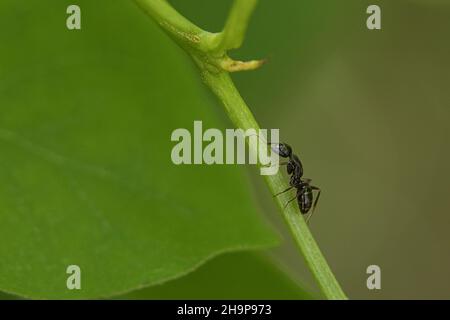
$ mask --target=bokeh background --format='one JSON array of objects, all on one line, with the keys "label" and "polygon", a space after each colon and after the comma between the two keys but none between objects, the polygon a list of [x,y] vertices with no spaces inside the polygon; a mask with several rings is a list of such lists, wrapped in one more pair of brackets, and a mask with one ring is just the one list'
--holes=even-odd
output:
[{"label": "bokeh background", "polygon": [[[450,299],[450,201],[448,180],[450,176],[450,43],[447,36],[450,29],[450,4],[445,1],[260,1],[243,48],[233,55],[241,58],[268,57],[269,63],[256,72],[233,75],[238,87],[263,127],[280,128],[282,139],[292,145],[303,161],[306,175],[322,188],[323,193],[311,226],[313,233],[346,292],[351,298],[374,299]],[[177,7],[195,21],[212,30],[219,31],[230,1],[174,1]],[[291,244],[273,253],[297,280],[312,283]],[[366,28],[366,8],[371,4],[378,4],[382,11],[382,31],[371,31]],[[366,285],[366,267],[372,264],[380,265],[382,272],[382,290],[368,291]],[[258,201],[263,203],[269,217],[277,216],[271,198],[254,174]],[[280,221],[280,229],[287,234]]]},{"label": "bokeh background", "polygon": [[[254,15],[243,47],[230,55],[237,59],[267,58],[268,62],[260,70],[232,75],[237,86],[263,128],[279,128],[282,140],[290,144],[303,161],[305,172],[323,191],[317,212],[312,220],[311,229],[344,290],[352,299],[450,299],[450,203],[448,179],[450,175],[450,43],[448,39],[450,28],[450,4],[446,1],[407,0],[385,1],[286,0],[276,1],[261,0]],[[228,254],[212,260],[187,277],[169,282],[158,291],[144,290],[128,294],[127,298],[185,298],[187,293],[194,298],[223,298],[241,292],[241,297],[268,297],[261,283],[270,278],[276,285],[270,289],[273,298],[301,298],[320,297],[309,273],[294,246],[267,189],[256,170],[249,168],[246,173],[250,180],[254,202],[266,219],[275,226],[283,240],[282,245],[269,251],[269,261],[277,263],[278,271],[265,267],[251,268],[260,263],[266,263],[267,257]],[[210,31],[220,31],[231,4],[231,0],[172,0],[173,5],[195,23]],[[372,264],[380,265],[382,272],[382,290],[369,291],[366,286],[366,267]],[[382,30],[366,30],[366,8],[371,4],[378,4],[382,10]],[[205,89],[205,102],[212,104],[226,127],[230,124],[220,104]],[[250,279],[252,286],[239,287],[242,278],[224,281],[223,270],[233,270],[242,277]],[[221,280],[224,288],[231,283],[235,287],[227,292],[220,292]],[[311,294],[306,294],[292,284],[292,280]],[[196,69],[185,56],[185,63]]]}]

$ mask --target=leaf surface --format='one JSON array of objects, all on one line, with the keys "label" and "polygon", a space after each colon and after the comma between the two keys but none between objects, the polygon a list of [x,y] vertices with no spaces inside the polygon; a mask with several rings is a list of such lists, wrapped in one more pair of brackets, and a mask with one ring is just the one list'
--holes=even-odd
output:
[{"label": "leaf surface", "polygon": [[[130,1],[77,1],[82,13],[82,29],[70,31],[66,28],[66,8],[72,2],[48,0],[24,4],[13,0],[3,0],[0,4],[0,37],[3,43],[0,58],[0,290],[34,298],[79,298],[106,297],[181,276],[193,270],[209,257],[231,250],[265,247],[275,244],[277,239],[260,217],[248,192],[249,187],[241,169],[234,166],[174,166],[170,157],[174,143],[169,140],[175,128],[192,128],[194,120],[202,120],[204,127],[223,128],[214,105],[205,93],[196,71],[181,51]],[[67,290],[67,265],[78,265],[81,269],[82,290]]]}]

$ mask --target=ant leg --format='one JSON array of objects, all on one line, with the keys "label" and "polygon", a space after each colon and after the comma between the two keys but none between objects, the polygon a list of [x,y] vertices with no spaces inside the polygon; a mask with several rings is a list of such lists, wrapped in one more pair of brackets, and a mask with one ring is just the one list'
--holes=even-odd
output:
[{"label": "ant leg", "polygon": [[312,190],[314,190],[318,191],[318,193],[314,202],[311,214],[307,217],[306,221],[307,225],[314,212],[316,207],[321,194],[321,189],[317,187],[313,186],[311,186]]},{"label": "ant leg", "polygon": [[272,196],[275,197],[276,197],[286,192],[287,192],[293,188],[291,185],[290,187]]},{"label": "ant leg", "polygon": [[290,203],[296,199],[297,199],[297,196],[295,196],[295,197],[289,200],[285,205],[283,209],[284,211]]}]

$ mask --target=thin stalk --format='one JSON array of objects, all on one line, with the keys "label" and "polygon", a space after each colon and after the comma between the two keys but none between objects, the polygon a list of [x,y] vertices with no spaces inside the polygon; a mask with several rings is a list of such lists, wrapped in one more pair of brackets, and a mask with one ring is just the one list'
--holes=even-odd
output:
[{"label": "thin stalk", "polygon": [[171,38],[185,49],[209,50],[210,48],[205,47],[205,44],[209,44],[212,40],[205,41],[208,38],[214,38],[214,34],[208,32],[200,28],[179,13],[165,0],[134,0],[140,8],[148,14]]},{"label": "thin stalk", "polygon": [[[294,239],[315,279],[324,295],[329,299],[346,299],[346,297],[325,259],[311,233],[296,204],[294,203],[284,208],[284,204],[289,200],[289,195],[283,194],[275,198],[278,205]],[[253,115],[234,85],[228,73],[224,72],[214,74],[207,72],[203,74],[205,82],[221,101],[225,107],[229,117],[235,126],[244,130],[252,128],[258,131],[260,128]],[[264,177],[271,191],[273,195],[287,188],[286,181],[280,171],[275,175]]]},{"label": "thin stalk", "polygon": [[[187,51],[200,68],[202,79],[223,104],[228,115],[235,127],[245,130],[252,129],[259,130],[260,128],[253,115],[236,88],[229,75],[228,71],[250,70],[260,66],[261,62],[254,61],[246,62],[235,61],[229,58],[226,51],[233,48],[239,47],[242,43],[249,19],[258,0],[235,0],[234,4],[223,31],[218,34],[212,34],[202,30],[183,17],[164,0],[135,0],[157,23],[165,29],[179,45]],[[304,258],[318,285],[327,299],[347,299],[311,233],[297,206],[293,203],[284,208],[284,204],[288,201],[288,195],[283,194],[275,198],[285,220],[301,254]],[[287,183],[280,171],[276,174],[271,176],[265,176],[266,182],[273,195],[287,188]],[[186,37],[186,34],[197,36],[193,42],[191,36]]]},{"label": "thin stalk", "polygon": [[220,33],[219,40],[218,50],[223,50],[237,49],[242,45],[249,22],[251,16],[257,4],[258,0],[248,0],[244,1],[240,0],[235,0],[228,17],[223,31]]}]

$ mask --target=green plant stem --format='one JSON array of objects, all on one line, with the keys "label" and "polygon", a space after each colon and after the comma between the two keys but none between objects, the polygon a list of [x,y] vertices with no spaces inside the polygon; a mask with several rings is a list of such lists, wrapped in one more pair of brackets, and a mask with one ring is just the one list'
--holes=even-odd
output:
[{"label": "green plant stem", "polygon": [[202,51],[209,51],[210,49],[204,45],[209,45],[213,41],[208,38],[213,38],[214,34],[205,31],[194,24],[180,14],[165,0],[134,0],[142,10],[143,10],[174,40],[186,50],[195,49]]},{"label": "green plant stem", "polygon": [[220,50],[227,50],[239,48],[242,45],[251,15],[253,12],[258,0],[249,0],[243,1],[239,0],[235,0],[229,15],[223,31],[220,33],[219,38],[220,40],[218,48]]},{"label": "green plant stem", "polygon": [[[276,201],[283,214],[285,220],[297,245],[300,250],[324,295],[329,299],[346,299],[345,295],[332,272],[311,233],[297,206],[293,202],[284,209],[284,205],[289,199],[289,195],[283,194],[276,198]],[[210,88],[214,92],[224,105],[231,120],[236,127],[246,130],[252,128],[259,131],[259,126],[254,117],[234,85],[228,73],[222,72],[215,74],[207,72],[202,75],[206,83]],[[273,195],[287,188],[286,180],[280,172],[275,175],[269,176],[265,176],[266,181]]]},{"label": "green plant stem", "polygon": [[[168,9],[169,4],[162,0],[135,0],[185,49],[190,40],[186,41],[185,37],[179,38],[179,34],[195,32],[199,37],[199,43],[191,44],[196,50],[186,49],[199,67],[203,80],[224,105],[227,113],[235,127],[245,130],[250,129],[259,130],[259,126],[250,110],[238,92],[229,75],[226,65],[234,62],[226,54],[226,50],[240,45],[250,16],[257,0],[235,0],[234,4],[223,32],[212,36],[201,37],[207,33],[199,29],[193,28],[191,22],[189,22],[172,8]],[[325,259],[311,233],[297,206],[293,202],[284,209],[284,205],[288,200],[288,194],[283,194],[275,198],[293,237],[299,249],[321,290],[327,299],[347,299]],[[273,195],[287,188],[287,183],[280,171],[274,175],[264,177]],[[243,63],[245,68],[245,62],[236,62],[237,64]],[[174,27],[167,27],[168,23]]]}]

